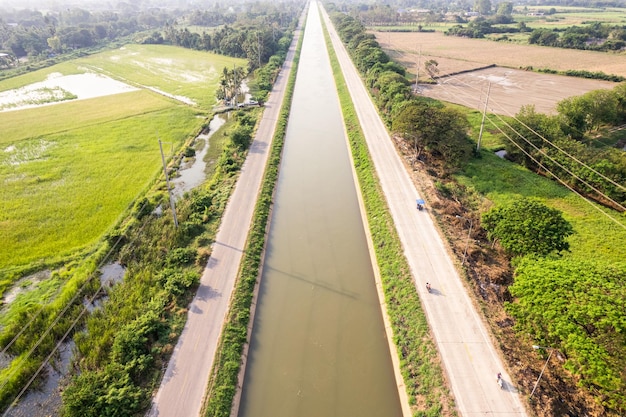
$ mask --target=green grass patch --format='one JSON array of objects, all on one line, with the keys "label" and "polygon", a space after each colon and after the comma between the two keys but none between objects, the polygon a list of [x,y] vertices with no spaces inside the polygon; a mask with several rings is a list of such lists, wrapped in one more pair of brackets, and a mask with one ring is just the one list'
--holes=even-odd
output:
[{"label": "green grass patch", "polygon": [[0,155],[0,179],[4,185],[0,191],[0,212],[5,213],[0,228],[6,249],[0,253],[0,270],[13,265],[21,265],[41,259],[62,257],[97,241],[136,197],[150,182],[161,165],[158,138],[172,142],[178,147],[189,138],[190,132],[198,131],[203,120],[196,117],[196,112],[188,107],[172,106],[164,109],[120,119],[49,134],[41,134],[12,143],[13,150]]},{"label": "green grass patch", "polygon": [[[57,263],[60,259],[95,244],[103,233],[110,228],[141,191],[145,189],[160,171],[159,137],[166,143],[165,149],[178,149],[200,130],[213,103],[219,75],[224,66],[241,65],[244,61],[208,53],[160,45],[128,45],[122,48],[92,55],[1,81],[0,92],[22,87],[44,80],[52,74],[68,75],[97,72],[131,84],[141,90],[77,101],[73,100],[53,105],[0,113],[3,134],[0,140],[0,231],[5,249],[0,254],[0,295],[22,271]],[[193,106],[181,103],[183,99],[193,100],[197,105]]]},{"label": "green grass patch", "polygon": [[456,178],[462,184],[478,192],[496,205],[507,203],[522,197],[536,198],[548,205],[563,211],[565,218],[573,225],[575,233],[569,237],[570,252],[564,256],[584,259],[593,254],[594,259],[615,262],[622,261],[626,255],[623,244],[626,240],[626,229],[613,222],[608,216],[616,219],[623,224],[626,223],[624,215],[585,200],[553,180],[538,175],[512,162],[502,159],[487,151],[483,151],[480,159],[473,159]]}]

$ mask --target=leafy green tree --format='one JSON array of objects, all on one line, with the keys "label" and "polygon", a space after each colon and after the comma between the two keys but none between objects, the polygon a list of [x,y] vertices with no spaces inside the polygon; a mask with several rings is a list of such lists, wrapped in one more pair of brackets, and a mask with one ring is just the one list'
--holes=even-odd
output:
[{"label": "leafy green tree", "polygon": [[559,118],[555,116],[549,116],[541,113],[537,113],[533,105],[522,106],[514,119],[508,126],[503,129],[503,139],[507,153],[507,157],[534,171],[539,167],[533,159],[541,161],[543,157],[537,149],[545,149],[545,143],[542,137],[552,142],[565,136],[561,128],[561,124]]},{"label": "leafy green tree", "polygon": [[513,11],[513,3],[511,2],[502,2],[498,4],[498,5],[496,14],[501,15],[507,16],[511,16],[511,15]]},{"label": "leafy green tree", "polygon": [[528,39],[528,44],[535,44],[545,46],[556,46],[558,43],[559,35],[555,32],[549,29],[540,28],[532,31]]},{"label": "leafy green tree", "polygon": [[559,252],[569,250],[569,244],[565,239],[573,233],[572,225],[564,219],[560,211],[546,206],[536,200],[524,198],[504,206],[495,207],[482,215],[482,226],[487,230],[489,239],[494,240],[499,240],[503,248],[512,256],[520,256],[534,254],[541,256],[545,256],[555,251]]},{"label": "leafy green tree", "polygon": [[474,10],[478,12],[483,15],[486,15],[490,13],[492,8],[492,5],[490,0],[475,0],[474,5]]},{"label": "leafy green tree", "polygon": [[516,329],[525,335],[529,335],[540,344],[556,348],[566,359],[564,366],[569,371],[581,377],[581,384],[594,390],[602,404],[616,411],[618,415],[626,415],[626,285],[626,263],[606,264],[591,260],[523,258],[516,270],[515,282],[509,289],[516,300],[506,306],[507,311],[516,319]]},{"label": "leafy green tree", "polygon": [[422,151],[425,150],[444,159],[446,165],[450,168],[459,167],[471,155],[471,145],[467,137],[467,120],[458,112],[453,109],[420,101],[414,100],[401,108],[393,119],[391,130],[400,135],[414,150],[414,160],[418,159]]},{"label": "leafy green tree", "polygon": [[240,124],[237,124],[233,129],[230,135],[233,143],[235,145],[240,149],[246,149],[249,145],[252,138],[252,127]]},{"label": "leafy green tree", "polygon": [[619,101],[618,95],[613,90],[594,90],[580,96],[570,97],[563,100],[557,103],[557,110],[565,123],[576,131],[580,137],[584,134],[597,129],[603,125],[614,125],[619,119],[619,115],[618,111]]}]

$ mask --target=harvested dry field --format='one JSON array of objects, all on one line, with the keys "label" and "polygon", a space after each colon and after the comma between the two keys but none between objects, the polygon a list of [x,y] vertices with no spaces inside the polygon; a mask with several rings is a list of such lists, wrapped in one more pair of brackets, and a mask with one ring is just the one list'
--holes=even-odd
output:
[{"label": "harvested dry field", "polygon": [[[415,73],[418,59],[423,63],[431,59],[437,60],[441,76],[466,71],[470,72],[440,79],[441,86],[421,87],[421,94],[471,107],[482,109],[488,85],[491,80],[489,111],[501,114],[515,114],[522,105],[533,104],[539,112],[552,113],[557,102],[567,97],[576,96],[595,89],[613,89],[615,83],[573,77],[559,76],[518,70],[529,66],[563,71],[568,69],[594,71],[626,76],[626,54],[613,54],[497,42],[486,40],[448,37],[440,33],[406,33],[376,32],[378,42],[393,59],[407,67],[409,71]],[[499,67],[482,69],[494,64]]]}]

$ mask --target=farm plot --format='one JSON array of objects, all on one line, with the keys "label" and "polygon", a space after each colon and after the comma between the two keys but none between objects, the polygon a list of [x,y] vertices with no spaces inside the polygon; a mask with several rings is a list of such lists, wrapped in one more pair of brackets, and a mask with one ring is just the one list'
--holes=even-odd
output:
[{"label": "farm plot", "polygon": [[481,110],[483,110],[489,84],[491,84],[489,90],[488,111],[492,113],[512,116],[518,112],[523,105],[534,105],[536,110],[541,113],[550,114],[556,114],[556,103],[568,97],[580,95],[592,90],[605,89],[612,89],[616,84],[611,82],[537,73],[500,67],[493,67],[469,72],[439,79],[438,85],[420,85],[419,94]]},{"label": "farm plot", "polygon": [[[558,70],[573,70],[601,71],[605,73],[626,76],[626,56],[589,51],[582,51],[501,43],[485,40],[448,37],[440,33],[376,33],[377,39],[393,59],[407,67],[410,72],[416,72],[417,63],[432,59],[438,62],[440,85],[420,86],[420,94],[482,110],[487,92],[487,85],[491,82],[489,111],[500,114],[516,114],[523,105],[535,105],[538,112],[553,113],[557,102],[565,98],[583,94],[591,90],[615,88],[617,83],[525,71],[518,69],[528,67]],[[495,63],[500,67],[484,68]],[[450,77],[444,77],[450,74],[458,74]]]},{"label": "farm plot", "polygon": [[[0,239],[3,249],[0,253],[0,279],[34,262],[49,263],[90,247],[111,227],[123,212],[160,172],[159,138],[167,143],[167,149],[178,147],[198,132],[210,113],[210,106],[214,103],[219,73],[224,66],[231,67],[241,61],[179,48],[133,45],[124,50],[131,55],[123,57],[113,51],[65,63],[0,82],[0,89],[5,97],[18,96],[18,105],[5,104],[11,111],[0,112],[0,124],[4,133],[0,138]],[[77,81],[82,78],[71,77],[84,74],[121,83],[127,86],[108,95],[86,97],[75,81],[57,88],[74,96],[58,102],[53,98],[42,106],[11,90],[28,89],[30,84],[61,78]],[[0,295],[9,283],[4,278],[0,284]],[[104,83],[92,83],[92,87],[102,87]]]},{"label": "farm plot", "polygon": [[485,39],[474,39],[446,36],[441,33],[426,33],[414,32],[410,33],[374,32],[382,48],[396,61],[401,63],[413,72],[419,59],[422,64],[432,58],[439,63],[440,76],[467,70],[472,70],[494,64],[505,67],[518,68],[550,69],[559,71],[572,70],[583,70],[626,76],[626,54],[617,54],[547,47],[490,41]]}]

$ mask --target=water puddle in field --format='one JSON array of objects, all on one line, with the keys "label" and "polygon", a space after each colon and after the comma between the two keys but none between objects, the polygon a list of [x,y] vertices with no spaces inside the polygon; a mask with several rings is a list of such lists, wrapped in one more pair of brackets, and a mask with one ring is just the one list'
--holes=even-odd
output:
[{"label": "water puddle in field", "polygon": [[30,84],[16,89],[0,92],[0,112],[5,111],[17,110],[55,104],[70,100],[85,99],[99,97],[137,90],[137,88],[101,74],[88,72],[81,74],[64,75],[60,73],[52,73],[43,81]]},{"label": "water puddle in field", "polygon": [[70,340],[66,343],[62,343],[53,362],[45,366],[40,376],[44,376],[39,388],[34,389],[30,391],[20,400],[18,404],[7,411],[3,416],[18,417],[46,417],[59,415],[61,406],[61,392],[60,388],[62,379],[66,376],[69,367],[73,352],[74,342]]},{"label": "water puddle in field", "polygon": [[202,149],[196,151],[196,155],[187,161],[184,160],[180,170],[178,172],[178,177],[172,179],[173,191],[176,199],[180,199],[184,194],[199,186],[206,180],[206,176],[205,172],[206,164],[204,160],[209,148],[209,138],[220,128],[225,124],[229,117],[228,113],[215,115],[209,124],[209,128],[207,133],[202,133],[196,137],[194,144],[200,141],[204,142]]},{"label": "water puddle in field", "polygon": [[2,299],[2,304],[5,305],[11,304],[19,295],[26,293],[35,288],[41,282],[51,277],[51,270],[42,270],[44,271],[39,271],[27,276],[20,279],[12,286],[12,288],[5,293]]},{"label": "water puddle in field", "polygon": [[[100,283],[103,288],[109,288],[123,281],[126,270],[126,268],[117,262],[114,262],[106,265],[100,268]],[[92,300],[86,299],[83,300],[83,305],[90,313],[101,307],[104,302],[109,298],[105,295],[101,295]]]},{"label": "water puddle in field", "polygon": [[121,282],[123,279],[126,270],[127,269],[117,262],[113,262],[115,263],[108,264],[100,268],[101,273],[100,280],[102,285],[110,287]]}]

